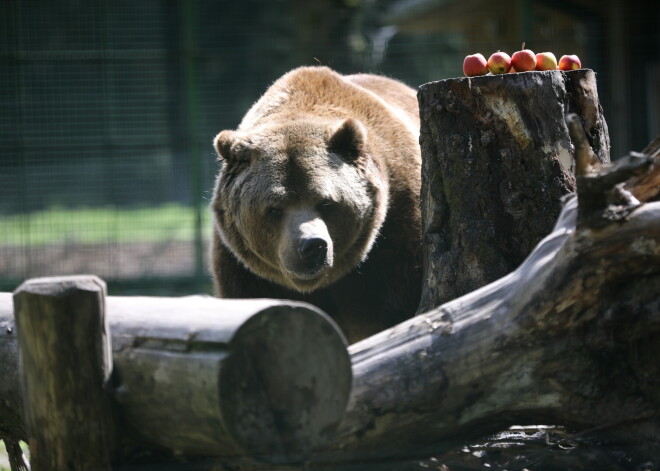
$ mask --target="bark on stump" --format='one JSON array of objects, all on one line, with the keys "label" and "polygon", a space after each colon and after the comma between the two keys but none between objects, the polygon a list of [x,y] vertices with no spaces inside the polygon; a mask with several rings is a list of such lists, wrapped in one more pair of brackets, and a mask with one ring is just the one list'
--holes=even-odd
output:
[{"label": "bark on stump", "polygon": [[591,146],[600,162],[609,162],[609,137],[598,99],[594,72],[588,69],[567,72],[549,71],[442,80],[421,86],[418,94],[421,122],[420,143],[423,157],[422,180],[422,211],[424,222],[424,284],[419,311],[424,312],[487,284],[513,271],[552,228],[560,212],[562,196],[575,190],[573,147],[565,120],[567,113],[575,113],[581,118]]}]

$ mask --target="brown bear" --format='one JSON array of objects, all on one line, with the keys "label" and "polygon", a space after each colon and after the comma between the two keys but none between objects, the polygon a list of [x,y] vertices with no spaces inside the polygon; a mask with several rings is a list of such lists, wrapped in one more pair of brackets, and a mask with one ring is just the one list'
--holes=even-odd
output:
[{"label": "brown bear", "polygon": [[421,221],[419,204],[421,161],[418,142],[419,120],[416,92],[400,82],[385,77],[363,74],[343,76],[325,67],[302,67],[289,72],[274,83],[246,114],[237,130],[226,130],[219,133],[214,142],[221,168],[216,181],[212,204],[213,220],[212,269],[218,295],[228,298],[252,298],[261,297],[307,301],[323,309],[337,322],[351,343],[412,317],[416,310],[421,290]]}]

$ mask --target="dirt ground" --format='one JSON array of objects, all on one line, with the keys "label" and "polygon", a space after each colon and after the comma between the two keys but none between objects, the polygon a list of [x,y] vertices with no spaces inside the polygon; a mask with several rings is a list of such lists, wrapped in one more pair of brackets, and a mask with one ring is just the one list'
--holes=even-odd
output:
[{"label": "dirt ground", "polygon": [[[78,244],[71,243],[65,244],[26,247],[18,246],[0,246],[0,279],[11,280],[21,280],[34,277],[91,273],[107,279],[132,279],[158,277],[183,277],[195,275],[195,248],[193,242],[167,241],[156,243],[134,243]],[[203,249],[204,263],[204,271],[207,271],[208,246]]]}]

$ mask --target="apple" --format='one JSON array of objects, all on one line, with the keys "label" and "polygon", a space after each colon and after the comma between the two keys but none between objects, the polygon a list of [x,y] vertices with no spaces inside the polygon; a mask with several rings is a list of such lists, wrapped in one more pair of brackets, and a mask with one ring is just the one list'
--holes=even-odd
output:
[{"label": "apple", "polygon": [[577,55],[563,55],[560,59],[558,65],[558,69],[565,71],[579,69],[581,68],[581,61]]},{"label": "apple", "polygon": [[537,63],[536,57],[533,51],[528,49],[524,49],[515,52],[511,57],[511,64],[514,69],[518,72],[531,71],[535,70]]},{"label": "apple", "polygon": [[547,70],[557,70],[557,61],[555,55],[551,52],[544,52],[542,53],[536,54],[536,70],[542,71]]},{"label": "apple", "polygon": [[506,73],[510,70],[511,66],[511,57],[505,52],[498,51],[493,53],[488,60],[487,65],[491,73],[496,74],[502,74]]},{"label": "apple", "polygon": [[465,57],[463,65],[463,69],[464,75],[468,77],[484,75],[488,72],[487,62],[484,56],[480,53],[476,53]]}]

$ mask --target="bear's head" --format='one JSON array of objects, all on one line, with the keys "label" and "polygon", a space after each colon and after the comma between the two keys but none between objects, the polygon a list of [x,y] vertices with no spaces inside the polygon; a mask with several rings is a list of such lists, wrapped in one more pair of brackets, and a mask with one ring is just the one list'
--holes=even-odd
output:
[{"label": "bear's head", "polygon": [[259,126],[246,131],[223,131],[214,139],[221,166],[214,192],[213,204],[214,228],[223,244],[252,272],[275,283],[300,292],[310,292],[333,283],[348,273],[366,258],[384,220],[387,208],[388,190],[386,171],[370,153],[367,131],[360,122],[351,118],[335,121],[313,118]]}]

